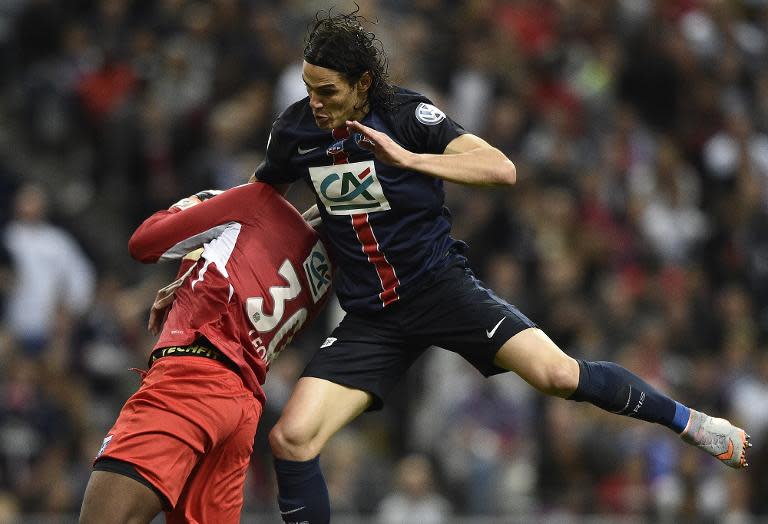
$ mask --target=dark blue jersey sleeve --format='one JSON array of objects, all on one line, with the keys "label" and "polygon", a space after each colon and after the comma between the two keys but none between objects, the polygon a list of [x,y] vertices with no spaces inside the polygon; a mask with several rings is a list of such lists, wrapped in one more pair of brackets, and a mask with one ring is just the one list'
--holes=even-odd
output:
[{"label": "dark blue jersey sleeve", "polygon": [[291,160],[295,153],[298,142],[298,134],[294,131],[308,110],[308,100],[304,99],[291,105],[277,118],[272,127],[267,145],[264,161],[256,168],[255,175],[258,180],[271,184],[289,184],[301,178],[301,171],[297,170]]},{"label": "dark blue jersey sleeve", "polygon": [[291,171],[290,164],[290,153],[286,146],[281,118],[279,118],[273,125],[267,145],[265,157],[261,164],[256,168],[255,177],[260,181],[271,184],[285,184],[294,182],[300,175]]},{"label": "dark blue jersey sleeve", "polygon": [[392,113],[394,128],[398,134],[397,139],[407,149],[416,153],[442,154],[450,142],[459,136],[466,133],[462,126],[451,119],[424,97],[401,95],[398,99],[399,103]]}]

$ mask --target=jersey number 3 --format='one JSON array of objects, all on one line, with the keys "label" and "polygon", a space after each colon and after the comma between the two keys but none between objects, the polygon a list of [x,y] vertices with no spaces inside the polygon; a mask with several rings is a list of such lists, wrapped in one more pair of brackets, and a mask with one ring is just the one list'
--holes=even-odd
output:
[{"label": "jersey number 3", "polygon": [[256,349],[259,357],[269,364],[279,353],[281,349],[291,341],[296,332],[300,330],[307,319],[308,315],[307,309],[302,307],[285,319],[287,303],[299,296],[301,292],[301,283],[297,274],[290,261],[286,259],[280,267],[278,273],[288,284],[287,286],[271,286],[269,291],[274,307],[271,315],[264,313],[264,297],[251,297],[246,300],[246,310],[248,317],[255,329],[249,332],[250,338]]}]

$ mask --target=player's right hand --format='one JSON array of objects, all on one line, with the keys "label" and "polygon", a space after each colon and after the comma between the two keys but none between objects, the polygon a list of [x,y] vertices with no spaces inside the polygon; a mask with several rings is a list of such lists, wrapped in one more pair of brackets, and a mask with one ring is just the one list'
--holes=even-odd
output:
[{"label": "player's right hand", "polygon": [[175,208],[182,210],[189,208],[201,203],[201,200],[195,195],[191,195],[193,196],[183,198],[175,203],[169,207],[169,211]]},{"label": "player's right hand", "polygon": [[176,208],[183,210],[198,204],[215,196],[222,193],[222,190],[210,189],[208,190],[204,190],[182,199],[172,205],[169,209]]},{"label": "player's right hand", "polygon": [[360,133],[363,137],[358,143],[360,147],[369,151],[373,152],[377,160],[386,164],[399,168],[408,169],[412,161],[417,155],[407,150],[401,146],[386,134],[363,124],[357,121],[346,121],[346,126],[351,133]]},{"label": "player's right hand", "polygon": [[[157,293],[151,309],[147,329],[154,335],[158,335],[161,330],[171,306],[175,298],[175,292],[184,282],[196,267],[194,262],[180,277],[166,286],[160,289]],[[198,260],[203,252],[202,247],[185,255],[184,260]]]},{"label": "player's right hand", "polygon": [[198,198],[201,201],[207,200],[221,194],[224,190],[208,189],[209,190],[204,190],[194,194],[193,196]]}]

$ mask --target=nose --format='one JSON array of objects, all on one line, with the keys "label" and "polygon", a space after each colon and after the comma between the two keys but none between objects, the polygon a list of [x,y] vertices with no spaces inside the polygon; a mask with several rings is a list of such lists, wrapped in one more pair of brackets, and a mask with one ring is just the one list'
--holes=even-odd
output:
[{"label": "nose", "polygon": [[310,94],[310,104],[311,108],[315,109],[319,109],[322,108],[323,104],[322,103],[316,95]]}]

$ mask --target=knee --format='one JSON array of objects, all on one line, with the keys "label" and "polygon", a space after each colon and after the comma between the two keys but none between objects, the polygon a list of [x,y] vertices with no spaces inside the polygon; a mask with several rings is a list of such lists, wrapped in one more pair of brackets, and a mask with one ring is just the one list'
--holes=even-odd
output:
[{"label": "knee", "polygon": [[544,383],[540,389],[546,394],[565,398],[570,396],[577,388],[579,381],[579,366],[577,361],[568,357],[548,366]]},{"label": "knee", "polygon": [[320,452],[320,445],[318,441],[316,433],[308,428],[288,422],[284,422],[281,418],[269,433],[269,440],[271,451],[275,457],[286,460],[303,461],[310,460],[317,456]]}]

